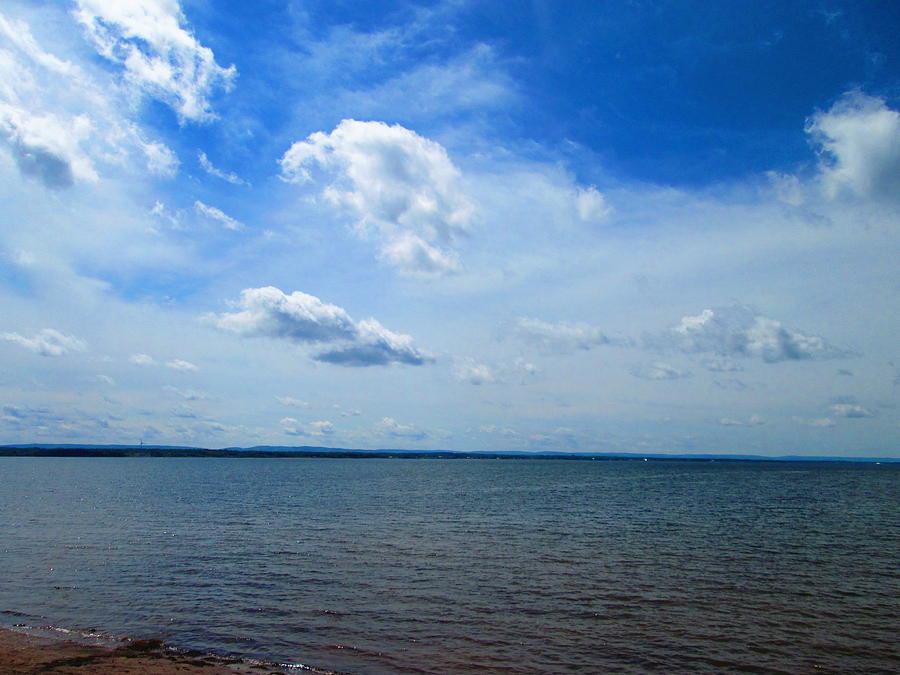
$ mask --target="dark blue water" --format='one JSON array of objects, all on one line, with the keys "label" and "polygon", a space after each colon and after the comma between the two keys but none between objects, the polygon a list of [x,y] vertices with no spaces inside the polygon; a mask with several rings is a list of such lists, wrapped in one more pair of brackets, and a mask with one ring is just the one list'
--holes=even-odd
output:
[{"label": "dark blue water", "polygon": [[50,625],[136,637],[162,637],[171,645],[355,673],[770,672],[897,672],[900,668],[897,636],[900,623],[900,465],[516,460],[186,459],[0,458],[0,611],[1,622]]}]

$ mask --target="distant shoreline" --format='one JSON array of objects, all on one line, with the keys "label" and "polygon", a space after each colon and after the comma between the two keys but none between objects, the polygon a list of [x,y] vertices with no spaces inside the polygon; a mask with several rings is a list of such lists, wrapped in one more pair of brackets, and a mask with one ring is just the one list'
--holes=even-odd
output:
[{"label": "distant shoreline", "polygon": [[579,452],[566,453],[518,452],[483,452],[446,450],[352,449],[303,446],[299,447],[274,447],[209,449],[205,448],[150,446],[102,446],[36,445],[18,445],[0,446],[0,457],[159,458],[265,458],[294,459],[310,458],[353,459],[492,459],[512,460],[529,459],[554,460],[658,461],[791,462],[898,463],[900,458],[807,456],[728,455],[710,454],[680,455],[656,453],[601,453]]}]

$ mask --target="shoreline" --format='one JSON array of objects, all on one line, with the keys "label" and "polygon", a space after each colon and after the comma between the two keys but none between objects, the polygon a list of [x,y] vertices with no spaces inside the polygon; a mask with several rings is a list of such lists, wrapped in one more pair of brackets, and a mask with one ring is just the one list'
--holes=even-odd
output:
[{"label": "shoreline", "polygon": [[197,651],[176,649],[167,646],[161,639],[116,639],[109,637],[88,636],[76,633],[52,634],[55,629],[20,626],[0,626],[0,670],[6,675],[35,675],[39,673],[50,673],[56,675],[258,675],[286,675],[294,672],[323,673],[335,675],[334,672],[300,664],[276,664],[243,660],[235,657],[224,657]]}]

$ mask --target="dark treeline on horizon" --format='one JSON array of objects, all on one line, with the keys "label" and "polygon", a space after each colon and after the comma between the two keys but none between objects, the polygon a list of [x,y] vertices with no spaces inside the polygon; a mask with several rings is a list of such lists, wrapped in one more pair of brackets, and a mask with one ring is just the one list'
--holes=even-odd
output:
[{"label": "dark treeline on horizon", "polygon": [[716,461],[739,462],[866,462],[900,463],[900,458],[864,458],[804,456],[718,455],[674,455],[659,454],[573,452],[569,453],[514,452],[478,452],[443,450],[410,450],[388,449],[371,450],[317,447],[310,446],[278,449],[263,446],[258,449],[234,448],[210,449],[201,448],[137,446],[63,447],[22,445],[0,447],[0,457],[148,458],[259,458],[300,459],[304,458],[357,459],[531,459],[554,460],[659,461],[684,461],[705,462]]}]

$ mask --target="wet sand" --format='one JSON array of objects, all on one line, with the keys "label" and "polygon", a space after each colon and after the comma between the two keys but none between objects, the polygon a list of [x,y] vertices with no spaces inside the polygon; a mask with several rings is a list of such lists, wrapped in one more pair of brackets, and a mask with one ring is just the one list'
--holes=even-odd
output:
[{"label": "wet sand", "polygon": [[0,671],[5,675],[30,675],[38,673],[60,675],[230,675],[254,673],[265,675],[291,672],[267,666],[234,662],[200,653],[183,653],[166,649],[159,640],[138,640],[124,642],[115,647],[88,645],[60,638],[32,635],[0,628]]}]

